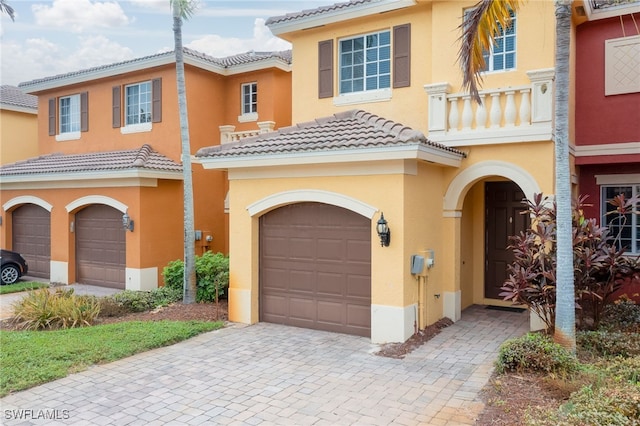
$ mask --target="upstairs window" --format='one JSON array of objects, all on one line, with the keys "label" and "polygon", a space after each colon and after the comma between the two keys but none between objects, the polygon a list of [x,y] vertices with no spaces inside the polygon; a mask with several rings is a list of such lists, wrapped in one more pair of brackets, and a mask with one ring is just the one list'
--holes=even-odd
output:
[{"label": "upstairs window", "polygon": [[389,88],[391,83],[391,43],[390,30],[377,33],[346,39],[340,40],[340,86],[339,90],[340,94]]},{"label": "upstairs window", "polygon": [[242,84],[242,115],[246,114],[257,113],[257,83]]},{"label": "upstairs window", "polygon": [[[483,52],[483,56],[486,65],[484,71],[488,72],[512,70],[516,68],[516,39],[517,21],[515,13],[510,13],[512,19],[511,26],[505,30],[500,25],[499,32],[495,37],[494,43],[488,51]],[[466,19],[474,9],[467,9],[464,13],[464,19]]]},{"label": "upstairs window", "polygon": [[[158,78],[153,80],[124,86],[114,86],[112,89],[112,128],[120,128],[121,133],[125,134],[129,133],[146,132],[152,130],[152,123],[162,122],[162,80]],[[122,104],[124,100],[124,108]]]},{"label": "upstairs window", "polygon": [[[618,249],[624,248],[626,253],[635,255],[640,254],[640,215],[630,212],[624,215],[616,213],[616,207],[607,202],[620,194],[625,194],[625,200],[640,194],[640,184],[634,185],[622,185],[602,186],[601,203],[602,221],[603,225],[609,228],[610,236],[616,239],[616,244]],[[638,212],[640,205],[636,204],[634,208],[634,212]]]},{"label": "upstairs window", "polygon": [[151,113],[152,109],[151,90],[151,81],[137,84],[125,86],[125,103],[126,119],[125,121],[126,125],[134,125],[144,123],[150,123],[152,118]]},{"label": "upstairs window", "polygon": [[80,132],[80,95],[73,95],[59,98],[59,134],[75,132]]},{"label": "upstairs window", "polygon": [[48,102],[48,134],[55,137],[57,141],[75,140],[80,139],[81,133],[88,131],[88,92],[82,92],[82,93],[54,98],[50,98]]},{"label": "upstairs window", "polygon": [[[352,103],[374,102],[391,99],[391,88],[409,87],[411,83],[411,24],[404,24],[383,31],[339,39],[336,42],[338,51],[336,57],[333,39],[318,42],[318,98],[333,98],[334,105],[346,105]],[[334,88],[334,82],[337,78],[337,83]]]}]

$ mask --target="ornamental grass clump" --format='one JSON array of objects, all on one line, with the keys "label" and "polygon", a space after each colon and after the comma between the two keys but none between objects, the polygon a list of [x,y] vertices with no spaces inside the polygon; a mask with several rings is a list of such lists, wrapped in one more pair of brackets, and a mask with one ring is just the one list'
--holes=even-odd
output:
[{"label": "ornamental grass clump", "polygon": [[46,288],[29,292],[25,297],[15,302],[13,306],[14,316],[13,321],[18,328],[29,330],[60,329],[82,327],[92,325],[100,311],[100,305],[96,297],[90,296],[78,296],[74,294],[73,289],[67,290],[58,289],[53,292]]}]

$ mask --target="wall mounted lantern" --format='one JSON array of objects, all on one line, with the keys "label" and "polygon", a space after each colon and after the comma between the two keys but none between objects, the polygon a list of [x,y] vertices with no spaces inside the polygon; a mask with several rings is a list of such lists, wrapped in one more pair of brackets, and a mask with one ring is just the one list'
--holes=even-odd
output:
[{"label": "wall mounted lantern", "polygon": [[383,213],[381,213],[381,216],[377,223],[376,229],[379,237],[380,237],[380,242],[382,247],[388,247],[390,243],[391,232],[385,219]]},{"label": "wall mounted lantern", "polygon": [[134,221],[129,217],[128,213],[125,213],[122,217],[122,222],[123,228],[125,231],[129,231],[133,232],[134,228]]}]

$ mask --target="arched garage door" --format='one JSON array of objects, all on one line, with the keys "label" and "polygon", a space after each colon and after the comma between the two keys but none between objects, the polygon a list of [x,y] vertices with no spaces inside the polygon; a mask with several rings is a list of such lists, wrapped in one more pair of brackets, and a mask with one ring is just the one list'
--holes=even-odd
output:
[{"label": "arched garage door", "polygon": [[34,277],[50,279],[50,231],[51,225],[50,212],[40,206],[32,204],[26,204],[15,209],[12,213],[12,249],[20,253],[26,260],[28,264],[28,275]]},{"label": "arched garage door", "polygon": [[125,275],[126,255],[125,232],[122,227],[122,213],[112,207],[104,205],[91,205],[76,213],[75,220],[77,281],[81,283],[121,289],[125,289]]},{"label": "arched garage door", "polygon": [[318,203],[300,203],[281,207],[262,216],[260,220],[260,317],[262,321],[370,337],[371,325],[371,223],[369,219],[351,211],[339,207]]}]

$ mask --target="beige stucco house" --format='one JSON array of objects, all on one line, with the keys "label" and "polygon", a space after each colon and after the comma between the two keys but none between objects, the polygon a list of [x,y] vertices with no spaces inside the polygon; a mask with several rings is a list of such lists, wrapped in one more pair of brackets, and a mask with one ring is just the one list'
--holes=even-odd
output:
[{"label": "beige stucco house", "polygon": [[[461,87],[461,74],[455,61],[463,15],[476,2],[424,0],[356,0],[269,19],[267,24],[273,33],[293,43],[293,127],[236,142],[201,149],[195,156],[206,170],[227,170],[229,181],[230,245],[231,271],[229,297],[229,319],[246,323],[265,321],[370,336],[373,342],[398,342],[445,316],[457,322],[464,308],[473,304],[506,306],[499,295],[509,257],[506,238],[527,226],[522,200],[540,192],[553,194],[553,181],[554,11],[552,2],[527,2],[516,15],[514,26],[500,35],[500,46],[489,52],[482,93],[483,107],[475,105]],[[383,217],[391,231],[389,245],[382,244],[376,228]]]}]

